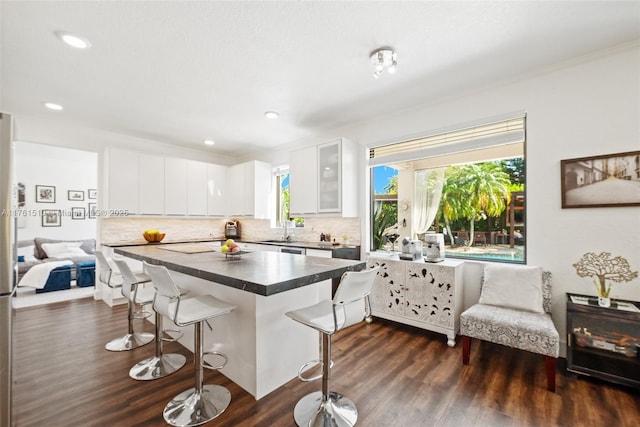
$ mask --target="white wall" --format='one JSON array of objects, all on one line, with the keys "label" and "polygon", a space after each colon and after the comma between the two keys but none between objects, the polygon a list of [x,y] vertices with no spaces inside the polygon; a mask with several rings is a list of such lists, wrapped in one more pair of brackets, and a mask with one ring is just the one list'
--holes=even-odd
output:
[{"label": "white wall", "polygon": [[[25,184],[25,210],[29,214],[20,218],[18,223],[25,226],[18,229],[18,240],[24,240],[41,237],[70,240],[71,239],[96,238],[96,219],[89,219],[87,214],[88,203],[94,203],[98,200],[88,200],[87,189],[97,189],[97,154],[92,152],[76,150],[45,145],[21,142],[15,142],[14,161],[15,176],[17,181]],[[43,227],[39,213],[45,209],[63,210],[60,227]],[[36,185],[55,186],[55,203],[37,203],[35,189]],[[70,219],[71,207],[85,207],[85,219]],[[84,192],[84,201],[68,201],[68,190],[77,190]]]},{"label": "white wall", "polygon": [[[561,337],[565,338],[565,292],[595,294],[591,278],[578,278],[572,265],[585,253],[606,251],[626,258],[634,271],[640,270],[640,207],[561,209],[560,160],[570,158],[640,150],[640,42],[618,48],[574,60],[537,74],[479,90],[473,93],[371,120],[354,126],[334,130],[320,140],[327,140],[337,135],[346,137],[368,147],[393,142],[434,129],[509,112],[523,110],[527,113],[526,171],[527,175],[527,265],[540,265],[552,272],[554,289],[553,302],[553,317]],[[478,300],[481,263],[467,262],[465,268],[465,308]],[[614,284],[612,290],[613,298],[640,300],[640,277],[631,282]],[[261,160],[280,164],[288,162],[288,148],[320,142],[316,140],[293,145],[282,150],[263,154]],[[366,198],[369,189],[362,189]],[[363,238],[367,229],[363,226]]]}]

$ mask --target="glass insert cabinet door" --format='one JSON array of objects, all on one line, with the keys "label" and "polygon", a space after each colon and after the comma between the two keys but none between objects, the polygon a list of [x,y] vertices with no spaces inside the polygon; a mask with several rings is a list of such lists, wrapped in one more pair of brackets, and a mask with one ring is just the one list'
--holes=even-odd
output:
[{"label": "glass insert cabinet door", "polygon": [[567,370],[579,374],[584,374],[622,384],[633,386],[640,389],[640,304],[632,301],[613,300],[611,308],[598,307],[597,298],[580,295],[568,294],[567,303]]},{"label": "glass insert cabinet door", "polygon": [[318,212],[341,212],[341,140],[336,141],[324,144],[318,146],[318,172],[319,176],[318,183]]}]

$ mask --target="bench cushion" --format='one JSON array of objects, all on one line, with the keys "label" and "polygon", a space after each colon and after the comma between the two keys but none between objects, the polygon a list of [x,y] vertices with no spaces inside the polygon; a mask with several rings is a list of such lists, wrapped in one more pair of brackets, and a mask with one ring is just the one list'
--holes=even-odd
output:
[{"label": "bench cushion", "polygon": [[460,321],[460,334],[466,336],[557,358],[559,354],[559,335],[554,325],[550,315],[528,312],[507,308],[480,304],[476,304],[461,314]]}]

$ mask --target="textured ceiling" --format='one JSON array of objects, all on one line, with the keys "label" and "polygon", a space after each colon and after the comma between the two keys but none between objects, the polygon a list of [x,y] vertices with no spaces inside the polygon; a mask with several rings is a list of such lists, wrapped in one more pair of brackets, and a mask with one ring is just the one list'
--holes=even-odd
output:
[{"label": "textured ceiling", "polygon": [[[335,2],[313,1],[220,2],[10,1],[1,1],[1,109],[17,116],[55,117],[58,121],[201,149],[203,139],[216,139],[216,145],[208,149],[230,155],[303,141],[330,129],[425,104],[531,73],[569,59],[640,39],[640,2],[592,1],[542,2],[438,2]],[[398,73],[375,80],[368,53],[387,44],[398,51]],[[62,44],[53,33],[60,30],[76,33],[89,39],[93,47],[83,52]],[[63,112],[52,112],[42,107],[45,100],[63,104]],[[262,114],[269,109],[280,112],[279,120],[267,120]]]}]

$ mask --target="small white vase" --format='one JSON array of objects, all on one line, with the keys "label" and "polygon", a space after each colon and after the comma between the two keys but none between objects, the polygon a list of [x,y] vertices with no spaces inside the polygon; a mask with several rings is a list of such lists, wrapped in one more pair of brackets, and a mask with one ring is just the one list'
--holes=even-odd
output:
[{"label": "small white vase", "polygon": [[610,307],[611,303],[611,302],[609,297],[606,297],[598,296],[598,305],[602,307]]}]

